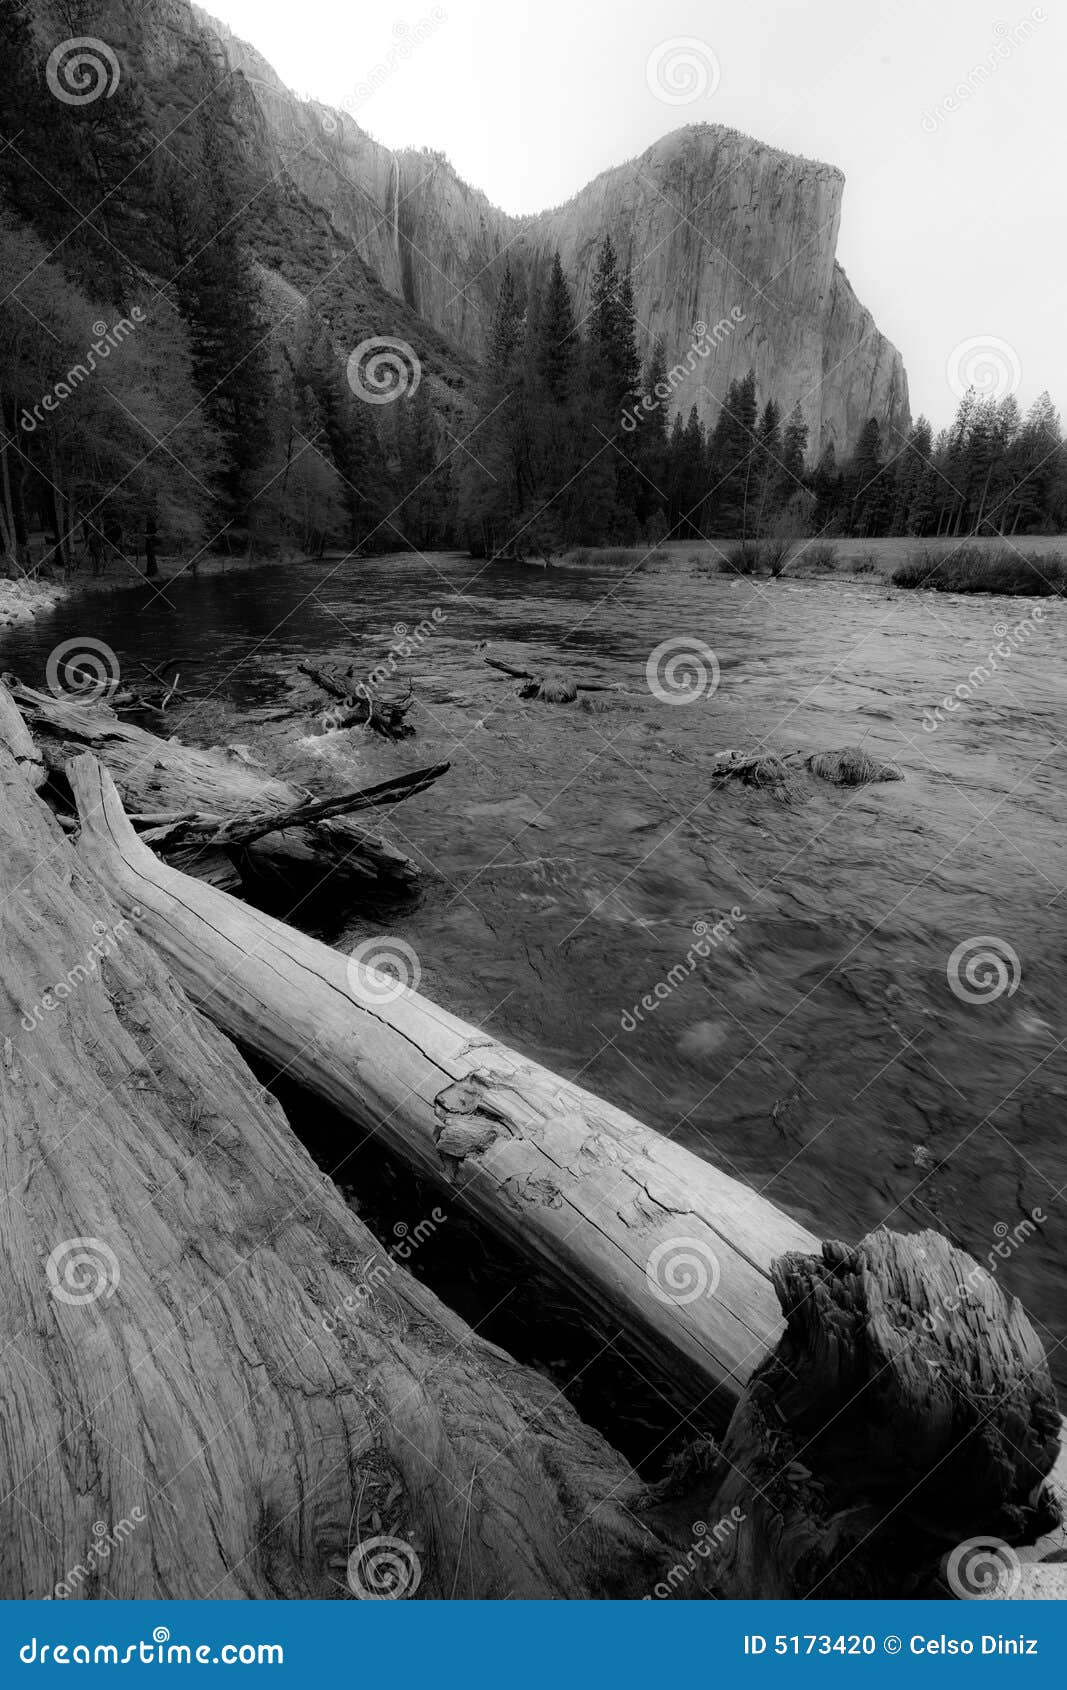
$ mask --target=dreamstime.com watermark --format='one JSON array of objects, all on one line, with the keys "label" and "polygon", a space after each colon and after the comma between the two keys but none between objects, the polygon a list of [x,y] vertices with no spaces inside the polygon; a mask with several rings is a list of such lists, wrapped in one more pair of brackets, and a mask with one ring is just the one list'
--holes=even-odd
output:
[{"label": "dreamstime.com watermark", "polygon": [[962,1542],[945,1559],[943,1573],[947,1584],[958,1599],[968,1600],[996,1598],[1006,1600],[1014,1597],[1022,1581],[1022,1567],[1020,1557],[1004,1540],[994,1537],[975,1537]]},{"label": "dreamstime.com watermark", "polygon": [[668,402],[701,360],[707,358],[747,317],[742,307],[734,306],[727,317],[719,319],[710,329],[706,323],[699,321],[694,325],[693,336],[684,364],[678,363],[672,366],[663,380],[657,381],[651,393],[643,395],[642,399],[623,413],[620,426],[627,432],[634,432],[643,418]]},{"label": "dreamstime.com watermark", "polygon": [[408,993],[417,991],[421,978],[421,964],[416,950],[405,941],[395,936],[371,937],[357,944],[347,959],[346,971],[349,988],[356,1001],[373,1012]]},{"label": "dreamstime.com watermark", "polygon": [[713,697],[720,683],[720,666],[715,652],[705,643],[687,636],[677,636],[664,641],[650,653],[645,666],[646,684],[659,702],[675,706],[686,705]]},{"label": "dreamstime.com watermark", "polygon": [[972,1261],[957,1290],[940,1299],[936,1307],[923,1315],[920,1323],[930,1336],[937,1337],[943,1327],[972,1296],[981,1297],[987,1276],[998,1272],[1001,1264],[1006,1261],[1044,1225],[1048,1218],[1040,1206],[1030,1210],[1030,1215],[1012,1227],[1003,1221],[996,1223],[993,1229],[997,1242],[986,1254],[985,1262]]},{"label": "dreamstime.com watermark", "polygon": [[[125,930],[131,929],[131,921],[123,917],[112,926],[98,920],[93,923],[92,929],[97,938],[86,954],[85,960],[75,964],[64,977],[43,992],[39,1001],[23,1014],[20,1025],[27,1032],[35,1032],[47,1016],[53,1013],[87,981],[97,976],[100,962],[115,953]],[[135,919],[143,912],[140,906],[134,906],[132,914]]]},{"label": "dreamstime.com watermark", "polygon": [[651,991],[646,993],[629,1009],[623,1011],[620,1018],[622,1032],[631,1033],[642,1023],[646,1014],[651,1014],[676,991],[691,979],[702,960],[706,960],[714,948],[728,940],[735,930],[747,918],[739,906],[733,906],[727,916],[721,918],[712,926],[702,919],[694,923],[692,930],[697,939],[688,948],[683,960],[675,964],[666,975]]},{"label": "dreamstime.com watermark", "polygon": [[92,1528],[93,1540],[83,1560],[70,1569],[44,1600],[60,1600],[72,1598],[88,1580],[105,1566],[111,1555],[147,1518],[141,1507],[133,1507],[128,1518],[122,1518],[113,1528],[103,1521],[97,1521]]},{"label": "dreamstime.com watermark", "polygon": [[45,676],[47,688],[59,699],[72,698],[85,703],[109,700],[118,689],[121,673],[119,659],[110,645],[91,637],[77,636],[61,642],[51,650],[46,661]]},{"label": "dreamstime.com watermark", "polygon": [[376,336],[367,338],[354,348],[347,361],[346,371],[348,383],[353,394],[363,402],[374,405],[385,405],[415,394],[421,382],[422,366],[417,354],[409,342],[395,337]]},{"label": "dreamstime.com watermark", "polygon": [[114,1666],[132,1664],[178,1666],[218,1664],[229,1665],[284,1665],[284,1646],[276,1643],[181,1644],[171,1642],[171,1631],[163,1625],[153,1629],[151,1638],[126,1644],[106,1643],[40,1643],[35,1635],[19,1649],[19,1660],[25,1665],[71,1665]]},{"label": "dreamstime.com watermark", "polygon": [[693,1236],[672,1236],[654,1247],[646,1260],[646,1284],[654,1299],[666,1305],[686,1306],[701,1299],[714,1297],[721,1278],[721,1265],[715,1251],[704,1239]]},{"label": "dreamstime.com watermark", "polygon": [[1039,605],[1023,620],[1010,629],[1005,623],[995,623],[993,631],[998,641],[990,650],[984,663],[976,665],[952,693],[946,695],[938,706],[924,712],[922,726],[925,732],[932,733],[951,715],[955,713],[990,681],[1000,667],[1000,660],[1006,661],[1024,647],[1046,618],[1046,611]]},{"label": "dreamstime.com watermark", "polygon": [[980,400],[998,402],[1016,393],[1022,381],[1022,365],[1016,349],[1002,338],[985,333],[966,338],[956,344],[948,355],[945,370],[948,387],[956,399],[962,401],[972,392]]},{"label": "dreamstime.com watermark", "polygon": [[[448,13],[441,7],[434,7],[430,13],[418,19],[413,26],[405,20],[399,20],[393,24],[394,43],[381,60],[374,65],[366,77],[357,82],[351,94],[342,101],[340,109],[354,117],[364,108],[378,90],[397,73],[412,56],[415,50],[436,33],[447,20]],[[331,113],[325,113],[321,120],[324,133],[334,134],[340,126],[336,117]]]},{"label": "dreamstime.com watermark", "polygon": [[395,1242],[389,1245],[384,1257],[375,1257],[368,1266],[360,1283],[337,1304],[330,1313],[322,1317],[322,1324],[326,1331],[333,1333],[375,1295],[416,1254],[418,1250],[448,1219],[447,1213],[436,1206],[428,1218],[420,1221],[413,1230],[403,1221],[394,1226]]},{"label": "dreamstime.com watermark", "polygon": [[748,1515],[736,1504],[730,1512],[711,1527],[703,1520],[695,1521],[692,1528],[693,1545],[683,1560],[676,1563],[643,1599],[669,1599],[696,1571],[701,1561],[706,1560],[736,1532]]},{"label": "dreamstime.com watermark", "polygon": [[993,44],[984,59],[971,67],[968,72],[942,100],[922,113],[921,126],[927,134],[933,134],[971,99],[977,95],[1017,49],[1029,41],[1038,27],[1046,21],[1048,16],[1043,7],[1037,6],[1014,25],[999,19],[993,26]]},{"label": "dreamstime.com watermark", "polygon": [[63,41],[52,50],[46,64],[46,83],[52,95],[64,105],[85,106],[101,98],[110,99],[117,91],[121,78],[120,64],[113,48],[101,39],[92,37],[74,37]]},{"label": "dreamstime.com watermark", "polygon": [[108,1242],[96,1237],[79,1236],[63,1240],[52,1249],[44,1267],[50,1293],[55,1301],[69,1307],[82,1307],[96,1302],[102,1297],[107,1300],[114,1296],[121,1279],[120,1264]]},{"label": "dreamstime.com watermark", "polygon": [[987,934],[973,936],[960,942],[951,953],[946,966],[946,978],[952,994],[963,1003],[970,1005],[994,1002],[1003,996],[1014,996],[1021,981],[1022,965],[1018,953],[1010,943],[997,935]]},{"label": "dreamstime.com watermark", "polygon": [[31,408],[24,408],[20,418],[20,425],[24,432],[31,433],[46,421],[46,414],[55,413],[96,370],[147,318],[139,306],[133,306],[128,317],[123,317],[110,327],[105,321],[99,320],[92,325],[94,339],[83,361],[73,365],[43,398]]},{"label": "dreamstime.com watermark", "polygon": [[663,104],[684,105],[714,95],[721,78],[721,67],[717,56],[708,43],[696,37],[673,37],[656,44],[646,62],[646,84],[653,96]]},{"label": "dreamstime.com watermark", "polygon": [[[374,668],[367,677],[353,685],[353,695],[370,702],[385,683],[396,676],[400,663],[415,656],[426,642],[448,619],[447,612],[435,607],[429,618],[425,618],[412,628],[401,622],[394,625],[394,639],[383,661]],[[325,730],[343,726],[348,712],[342,707],[325,711],[321,719]]]},{"label": "dreamstime.com watermark", "polygon": [[352,1594],[359,1600],[406,1600],[414,1596],[422,1580],[422,1565],[419,1555],[407,1540],[393,1536],[379,1535],[360,1542],[350,1554],[347,1567],[347,1581]]}]

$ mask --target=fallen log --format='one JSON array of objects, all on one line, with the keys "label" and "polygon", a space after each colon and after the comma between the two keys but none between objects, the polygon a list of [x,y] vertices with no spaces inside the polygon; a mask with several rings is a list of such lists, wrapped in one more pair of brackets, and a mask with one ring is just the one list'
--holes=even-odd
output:
[{"label": "fallen log", "polygon": [[[159,864],[132,832],[105,769],[84,756],[69,771],[84,830],[77,850],[208,1015],[384,1141],[578,1297],[590,1327],[625,1332],[653,1377],[685,1412],[699,1406],[707,1419],[735,1405],[720,1459],[707,1444],[687,1456],[689,1547],[651,1591],[652,1595],[904,1595],[933,1580],[941,1551],[971,1532],[1004,1531],[1016,1544],[1050,1524],[1038,1495],[1057,1454],[1061,1432],[1043,1353],[1024,1314],[978,1266],[935,1235],[901,1239],[882,1232],[855,1248],[823,1246],[766,1201],[601,1101],[558,1079],[369,968]],[[655,1495],[678,1538],[677,1489]],[[772,1288],[789,1324],[768,1302]]]},{"label": "fallen log", "polygon": [[523,683],[516,690],[517,696],[525,700],[533,699],[553,703],[568,703],[576,700],[579,692],[604,692],[624,690],[621,685],[578,680],[558,670],[540,674],[514,666],[502,660],[486,656],[482,659],[488,666]]},{"label": "fallen log", "polygon": [[4,1469],[0,1495],[0,1597],[130,1599],[420,1597],[578,1598],[643,1595],[676,1556],[675,1540],[626,1462],[581,1422],[552,1384],[479,1338],[379,1244],[297,1142],[278,1106],[77,857],[12,757],[0,747],[0,1162],[6,1199],[0,1242],[0,1409]]},{"label": "fallen log", "polygon": [[[419,877],[415,863],[380,836],[336,813],[306,814],[319,801],[267,773],[243,756],[231,758],[159,737],[119,717],[102,701],[87,703],[36,691],[6,676],[2,690],[34,732],[49,768],[60,769],[78,750],[91,749],[105,761],[133,814],[163,813],[166,822],[175,822],[174,832],[157,835],[156,841],[185,871],[235,891],[245,877],[310,876],[396,887],[410,885]],[[442,765],[394,781],[397,799],[421,789],[445,769]],[[237,831],[223,841],[208,842],[225,824]],[[346,809],[360,809],[356,793],[343,800]],[[251,823],[246,843],[236,836],[244,823]],[[203,826],[193,825],[192,816],[202,818]]]},{"label": "fallen log", "polygon": [[756,1370],[731,1421],[722,1448],[724,1481],[712,1504],[719,1515],[741,1519],[710,1569],[724,1596],[750,1598],[972,1596],[963,1562],[979,1543],[1000,1542],[1006,1552],[1037,1537],[1059,1517],[1059,1504],[1046,1484],[1060,1450],[1061,1424],[1044,1350],[1024,1310],[986,1270],[935,1232],[904,1236],[880,1230],[853,1247],[827,1242],[817,1256],[788,1255],[776,1264],[773,1277],[788,1327],[773,1352]]},{"label": "fallen log", "polygon": [[349,677],[339,677],[307,662],[300,662],[297,668],[343,706],[342,710],[328,713],[331,727],[365,726],[386,739],[398,739],[412,735],[415,730],[405,718],[414,701],[410,684],[405,698],[376,698],[365,686],[354,688],[349,684]]},{"label": "fallen log", "polygon": [[609,1334],[625,1331],[662,1387],[688,1407],[698,1404],[723,1425],[751,1372],[782,1329],[770,1266],[784,1251],[817,1249],[815,1237],[759,1195],[608,1103],[560,1079],[359,960],[344,955],[207,885],[191,881],[153,855],[131,828],[109,775],[94,758],[81,756],[67,768],[83,829],[79,849],[135,925],[167,961],[192,998],[227,1032],[336,1106],[356,1128],[371,1133],[563,1283]]}]

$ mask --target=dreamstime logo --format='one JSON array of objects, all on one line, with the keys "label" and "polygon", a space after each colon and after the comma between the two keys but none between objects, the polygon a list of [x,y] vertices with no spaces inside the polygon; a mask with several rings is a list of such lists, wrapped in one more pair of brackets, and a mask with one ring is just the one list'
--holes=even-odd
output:
[{"label": "dreamstime logo", "polygon": [[[397,20],[393,25],[394,44],[361,81],[356,84],[352,94],[342,102],[342,110],[354,115],[363,108],[383,84],[391,78],[413,54],[414,50],[433,35],[448,18],[444,8],[438,6],[411,26],[405,19]],[[325,133],[333,136],[341,126],[336,116],[328,111],[321,119],[321,125]]]},{"label": "dreamstime logo", "polygon": [[350,954],[346,965],[349,987],[357,999],[375,1008],[395,1001],[403,995],[417,990],[421,977],[421,965],[416,951],[403,940],[393,937],[364,939]]},{"label": "dreamstime logo", "polygon": [[1034,1207],[1028,1216],[1011,1228],[1007,1222],[999,1221],[994,1225],[993,1234],[997,1241],[987,1252],[985,1266],[976,1261],[970,1263],[955,1291],[946,1295],[923,1316],[921,1324],[932,1337],[942,1337],[942,1327],[972,1299],[982,1305],[988,1293],[988,1275],[997,1275],[1002,1262],[1011,1259],[1017,1250],[1045,1224],[1048,1218],[1040,1207]]},{"label": "dreamstime logo", "polygon": [[[145,1523],[147,1516],[140,1507],[133,1507],[129,1516],[122,1519],[113,1528],[100,1519],[92,1527],[93,1540],[83,1559],[67,1572],[64,1579],[54,1586],[50,1596],[44,1600],[70,1599],[92,1575],[133,1532],[139,1524]],[[168,1632],[162,1642],[170,1637]],[[157,1635],[155,1641],[162,1641]]]},{"label": "dreamstime logo", "polygon": [[401,1266],[409,1262],[417,1251],[448,1219],[447,1213],[435,1206],[429,1218],[420,1221],[412,1230],[405,1221],[396,1223],[393,1229],[395,1242],[390,1245],[384,1258],[375,1254],[363,1270],[360,1282],[321,1320],[325,1330],[332,1333],[391,1280]]},{"label": "dreamstime logo", "polygon": [[693,924],[694,943],[688,947],[684,960],[674,965],[663,980],[659,981],[651,992],[647,992],[629,1009],[622,1012],[619,1025],[625,1033],[633,1032],[644,1020],[645,1012],[651,1013],[677,989],[688,981],[696,971],[699,961],[708,957],[712,949],[730,938],[738,925],[747,919],[740,906],[733,906],[728,916],[721,918],[712,926],[702,918]]},{"label": "dreamstime logo", "polygon": [[657,381],[652,392],[644,394],[638,402],[630,406],[622,415],[621,426],[627,432],[634,432],[645,415],[665,404],[697,366],[697,360],[707,358],[747,317],[742,307],[736,305],[731,308],[729,316],[719,319],[711,328],[702,320],[694,324],[692,337],[685,364],[677,363],[670,368],[664,379]]},{"label": "dreamstime logo", "polygon": [[422,1579],[422,1569],[419,1557],[408,1541],[395,1537],[381,1535],[365,1540],[356,1546],[349,1558],[347,1569],[347,1582],[354,1596],[360,1600],[395,1600],[412,1598]]},{"label": "dreamstime logo", "polygon": [[688,104],[711,95],[717,90],[721,76],[721,68],[717,57],[708,44],[699,38],[675,37],[663,41],[654,48],[646,63],[646,80],[650,91],[660,102],[672,105]]},{"label": "dreamstime logo", "polygon": [[46,1262],[46,1273],[51,1293],[56,1300],[70,1306],[82,1306],[96,1301],[102,1296],[111,1299],[120,1281],[120,1265],[113,1251],[102,1239],[91,1237],[77,1237],[63,1241],[53,1249]]},{"label": "dreamstime logo", "polygon": [[118,87],[121,73],[117,56],[109,45],[98,38],[78,37],[66,40],[52,51],[46,64],[46,79],[49,90],[62,103],[74,106],[83,106],[94,102],[102,96],[111,99]]},{"label": "dreamstime logo", "polygon": [[373,405],[385,405],[415,393],[421,381],[421,363],[412,346],[406,341],[389,337],[371,337],[360,343],[349,356],[347,367],[347,377],[351,391],[360,399]]},{"label": "dreamstime logo", "polygon": [[[92,928],[96,940],[86,953],[85,960],[74,965],[63,979],[57,981],[43,992],[41,999],[21,1017],[21,1025],[26,1032],[32,1033],[41,1025],[46,1014],[53,1012],[85,982],[97,976],[100,961],[114,954],[125,929],[130,929],[131,923],[123,917],[110,929],[102,920],[94,921]],[[142,908],[136,904],[131,912],[135,918],[142,914]]]},{"label": "dreamstime logo", "polygon": [[[447,613],[435,606],[429,618],[425,618],[412,628],[406,623],[398,622],[393,627],[394,640],[388,649],[385,659],[372,670],[365,680],[357,683],[354,689],[356,695],[369,702],[384,683],[396,674],[401,661],[414,657],[425,642],[447,619]],[[323,719],[325,726],[339,726],[344,714],[334,716],[329,711]]]},{"label": "dreamstime logo", "polygon": [[950,989],[960,1001],[971,1004],[993,1002],[1005,995],[1014,996],[1021,978],[1021,963],[1018,954],[1007,941],[992,935],[979,935],[961,942],[953,951],[948,961],[946,975]]},{"label": "dreamstime logo", "polygon": [[1046,612],[1043,607],[1037,606],[1028,617],[1011,628],[1003,622],[995,623],[993,631],[998,642],[989,652],[985,664],[978,664],[970,672],[966,681],[959,683],[952,694],[945,695],[939,706],[925,709],[922,726],[925,732],[934,732],[945,719],[946,714],[954,713],[990,680],[999,667],[998,659],[1007,659],[1020,649],[1045,620]]},{"label": "dreamstime logo", "polygon": [[995,1537],[976,1537],[963,1542],[948,1556],[945,1565],[945,1578],[954,1595],[963,1600],[981,1598],[1011,1599],[1018,1589],[1022,1578],[1020,1558],[1007,1543]]},{"label": "dreamstime logo", "polygon": [[734,1506],[729,1515],[724,1516],[711,1527],[702,1518],[694,1521],[692,1527],[692,1545],[684,1559],[674,1564],[645,1599],[667,1600],[681,1587],[697,1568],[700,1561],[709,1558],[737,1531],[748,1517],[739,1506]]},{"label": "dreamstime logo", "polygon": [[138,306],[133,306],[128,317],[123,317],[109,327],[105,319],[97,320],[92,326],[95,337],[83,361],[71,366],[65,374],[41,400],[31,408],[24,406],[19,424],[25,432],[32,433],[47,421],[45,413],[52,413],[58,410],[60,403],[70,397],[124,341],[146,320],[146,313]]},{"label": "dreamstime logo", "polygon": [[669,1239],[654,1248],[646,1262],[646,1279],[653,1296],[664,1304],[687,1305],[707,1296],[713,1297],[718,1286],[721,1270],[717,1256],[702,1239],[683,1236]]},{"label": "dreamstime logo", "polygon": [[969,68],[967,75],[956,84],[953,90],[931,108],[924,111],[921,125],[926,134],[933,134],[970,99],[979,94],[985,85],[1017,48],[1029,41],[1036,27],[1048,19],[1043,7],[1037,6],[1028,15],[1013,25],[1002,19],[993,25],[994,43],[983,60]]},{"label": "dreamstime logo", "polygon": [[93,638],[79,636],[67,640],[54,647],[46,661],[46,686],[58,698],[72,697],[88,703],[109,699],[119,684],[120,668],[118,658],[110,646]]},{"label": "dreamstime logo", "polygon": [[959,342],[949,355],[946,365],[947,384],[957,399],[962,399],[972,387],[979,398],[998,401],[1016,393],[1022,378],[1021,364],[1015,349],[1007,342],[997,337],[979,335]]},{"label": "dreamstime logo", "polygon": [[646,680],[650,690],[660,702],[672,705],[686,705],[713,696],[720,683],[720,668],[716,655],[705,643],[685,637],[677,637],[661,642],[650,655],[646,663]]}]

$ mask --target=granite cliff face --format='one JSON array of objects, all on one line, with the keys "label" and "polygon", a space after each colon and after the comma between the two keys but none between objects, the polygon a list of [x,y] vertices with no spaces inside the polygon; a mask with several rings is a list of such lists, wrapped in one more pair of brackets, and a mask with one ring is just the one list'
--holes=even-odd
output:
[{"label": "granite cliff face", "polygon": [[669,364],[685,358],[699,321],[711,326],[733,314],[733,326],[680,387],[676,404],[712,419],[730,380],[754,365],[761,397],[775,396],[787,412],[798,400],[810,427],[812,453],[832,442],[839,455],[853,446],[867,417],[896,428],[909,420],[907,382],[901,359],[856,298],[835,256],[844,177],[832,166],[801,159],[719,126],[696,125],[669,134],[639,157],[596,178],[566,205],[530,218],[509,217],[460,180],[443,156],[419,151],[392,152],[369,137],[349,114],[297,99],[258,54],[185,0],[149,0],[137,8],[137,55],[157,88],[193,33],[219,64],[234,73],[242,155],[262,187],[250,209],[259,260],[324,308],[339,337],[353,342],[370,334],[401,335],[413,342],[440,388],[465,389],[484,349],[496,290],[506,263],[529,282],[559,247],[581,317],[586,309],[596,251],[606,231],[631,267],[644,353],[652,336],[664,335]]}]

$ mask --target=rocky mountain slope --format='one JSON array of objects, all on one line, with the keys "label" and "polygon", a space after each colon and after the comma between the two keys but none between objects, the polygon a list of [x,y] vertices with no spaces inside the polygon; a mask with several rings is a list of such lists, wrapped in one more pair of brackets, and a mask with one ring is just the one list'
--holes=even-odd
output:
[{"label": "rocky mountain slope", "polygon": [[712,419],[730,380],[754,365],[761,397],[775,396],[787,412],[799,400],[809,425],[812,451],[833,442],[839,454],[852,448],[867,417],[897,428],[909,419],[907,382],[900,355],[880,333],[834,258],[844,182],[840,170],[785,153],[717,125],[690,125],[663,138],[640,157],[600,175],[564,206],[524,219],[506,215],[461,180],[442,155],[419,151],[393,152],[372,139],[349,114],[296,98],[257,52],[185,0],[143,0],[137,8],[122,6],[131,28],[130,47],[162,102],[169,64],[179,60],[193,33],[239,89],[240,148],[258,188],[248,212],[259,261],[318,303],[342,341],[379,333],[411,339],[439,387],[465,388],[485,347],[493,302],[505,263],[527,280],[559,248],[582,316],[596,251],[606,231],[632,269],[636,310],[645,344],[662,333],[670,363],[684,359],[701,322],[711,325],[733,314],[733,327],[679,388],[677,404]]}]

